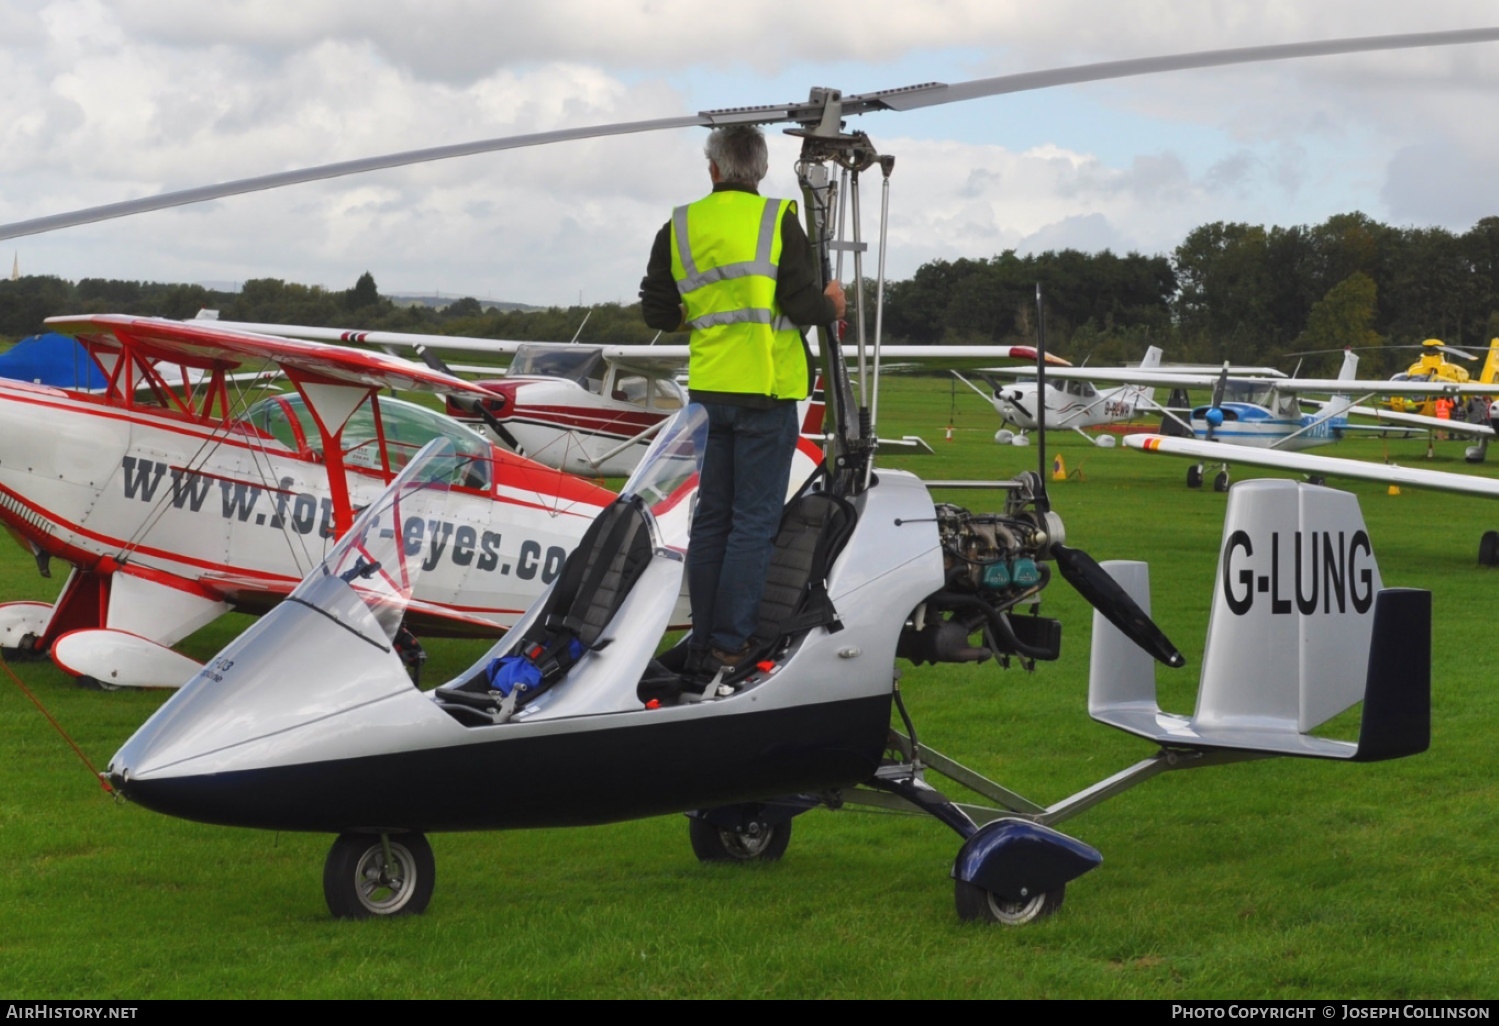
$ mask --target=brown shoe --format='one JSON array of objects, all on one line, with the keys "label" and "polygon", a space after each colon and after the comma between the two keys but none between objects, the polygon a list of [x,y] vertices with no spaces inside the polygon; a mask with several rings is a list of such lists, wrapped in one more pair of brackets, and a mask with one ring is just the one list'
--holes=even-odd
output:
[{"label": "brown shoe", "polygon": [[710,650],[711,659],[719,665],[724,671],[733,672],[738,669],[739,665],[749,654],[750,646],[748,641],[736,651],[732,652],[716,648]]}]

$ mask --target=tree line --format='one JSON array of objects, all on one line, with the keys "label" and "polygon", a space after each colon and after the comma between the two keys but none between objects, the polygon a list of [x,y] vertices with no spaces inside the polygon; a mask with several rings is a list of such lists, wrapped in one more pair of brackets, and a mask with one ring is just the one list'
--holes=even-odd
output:
[{"label": "tree line", "polygon": [[[988,259],[935,260],[921,266],[910,279],[886,283],[885,341],[918,344],[1009,344],[1035,341],[1037,283],[1044,289],[1047,345],[1075,362],[1114,363],[1138,360],[1147,345],[1161,345],[1169,360],[1288,365],[1301,360],[1304,373],[1333,374],[1344,346],[1360,346],[1364,374],[1391,373],[1415,359],[1400,348],[1434,337],[1455,345],[1481,346],[1499,332],[1499,217],[1483,219],[1462,235],[1440,228],[1392,227],[1357,213],[1333,216],[1319,226],[1272,227],[1220,222],[1195,228],[1169,256],[1062,250],[1022,256],[1010,250]],[[382,295],[367,272],[349,290],[331,290],[268,278],[248,281],[238,293],[215,292],[203,286],[35,276],[0,282],[0,336],[15,338],[38,331],[45,316],[100,312],[191,318],[203,307],[218,309],[224,319],[533,340],[579,340],[620,343],[647,342],[656,334],[642,324],[637,305],[613,304],[525,311],[488,309],[467,297],[440,308],[398,305]],[[1302,351],[1332,351],[1301,358]]]}]

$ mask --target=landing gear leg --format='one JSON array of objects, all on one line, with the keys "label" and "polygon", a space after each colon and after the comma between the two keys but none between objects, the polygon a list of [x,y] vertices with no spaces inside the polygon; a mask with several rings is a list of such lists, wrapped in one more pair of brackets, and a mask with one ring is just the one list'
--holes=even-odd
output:
[{"label": "landing gear leg", "polygon": [[429,844],[421,833],[385,834],[378,835],[347,833],[339,836],[331,848],[325,864],[323,881],[326,903],[335,918],[365,918],[373,916],[412,915],[423,913],[429,903],[435,885],[435,860]]}]

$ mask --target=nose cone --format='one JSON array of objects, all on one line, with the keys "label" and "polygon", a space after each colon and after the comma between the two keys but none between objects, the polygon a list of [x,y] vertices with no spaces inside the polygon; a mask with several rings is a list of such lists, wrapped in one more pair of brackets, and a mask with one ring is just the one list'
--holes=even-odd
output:
[{"label": "nose cone", "polygon": [[1035,426],[1035,418],[1032,412],[1026,406],[1024,393],[1017,390],[1012,390],[999,393],[996,399],[996,404],[1002,417],[1009,422],[1028,429]]},{"label": "nose cone", "polygon": [[286,770],[348,752],[350,735],[369,739],[379,732],[367,722],[401,696],[417,696],[396,654],[305,604],[288,600],[273,610],[210,662],[143,725],[112,758],[108,769],[110,781],[123,796],[158,812],[195,820],[238,825],[265,825],[276,808],[297,798],[288,788]]}]

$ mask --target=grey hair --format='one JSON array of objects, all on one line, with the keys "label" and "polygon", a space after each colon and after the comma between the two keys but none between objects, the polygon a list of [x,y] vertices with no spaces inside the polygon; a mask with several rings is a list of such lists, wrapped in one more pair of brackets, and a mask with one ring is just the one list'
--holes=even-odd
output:
[{"label": "grey hair", "polygon": [[732,125],[715,129],[709,135],[703,151],[709,161],[717,167],[721,181],[756,187],[768,171],[768,152],[764,135],[760,128],[752,125]]}]

